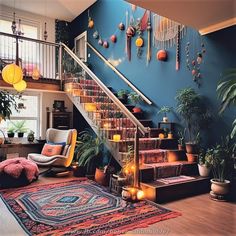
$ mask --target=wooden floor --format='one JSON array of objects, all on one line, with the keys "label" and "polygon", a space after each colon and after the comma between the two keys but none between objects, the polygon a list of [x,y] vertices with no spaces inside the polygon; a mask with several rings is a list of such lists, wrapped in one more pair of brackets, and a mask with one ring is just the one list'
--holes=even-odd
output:
[{"label": "wooden floor", "polygon": [[[210,199],[208,194],[204,194],[172,202],[164,204],[160,204],[163,206],[179,212],[183,215],[182,216],[157,223],[152,225],[147,228],[143,228],[137,229],[133,231],[129,231],[126,235],[167,235],[184,235],[182,236],[191,235],[195,235],[199,236],[203,235],[216,236],[227,236],[236,235],[236,204],[228,202],[217,202]],[[44,184],[62,181],[66,180],[64,178],[41,177],[36,183]],[[67,176],[66,179],[70,179]],[[0,233],[1,236],[1,230]]]}]

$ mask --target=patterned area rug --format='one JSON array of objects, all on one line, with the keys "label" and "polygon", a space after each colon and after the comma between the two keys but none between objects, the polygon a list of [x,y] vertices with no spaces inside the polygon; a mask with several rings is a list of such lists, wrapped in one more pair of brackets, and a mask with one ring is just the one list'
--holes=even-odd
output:
[{"label": "patterned area rug", "polygon": [[84,235],[115,235],[123,233],[136,228],[142,228],[159,221],[179,216],[180,213],[171,211],[156,204],[147,201],[143,201],[135,203],[128,203],[120,198],[109,193],[102,187],[90,180],[84,179],[78,179],[64,182],[45,185],[41,185],[29,186],[18,189],[10,189],[0,191],[0,196],[10,211],[14,216],[27,234],[32,235],[54,235],[58,236],[63,235]]}]

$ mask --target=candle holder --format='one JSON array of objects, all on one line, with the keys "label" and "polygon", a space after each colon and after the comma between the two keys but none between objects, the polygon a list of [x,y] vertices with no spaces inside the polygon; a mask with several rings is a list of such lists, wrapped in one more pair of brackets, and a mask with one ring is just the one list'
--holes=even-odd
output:
[{"label": "candle holder", "polygon": [[134,202],[142,200],[144,198],[144,194],[143,190],[142,190],[139,188],[134,187],[130,186],[126,186],[122,188],[122,199],[126,201]]},{"label": "candle holder", "polygon": [[119,134],[114,134],[113,137],[113,141],[118,142],[121,140],[121,135]]}]

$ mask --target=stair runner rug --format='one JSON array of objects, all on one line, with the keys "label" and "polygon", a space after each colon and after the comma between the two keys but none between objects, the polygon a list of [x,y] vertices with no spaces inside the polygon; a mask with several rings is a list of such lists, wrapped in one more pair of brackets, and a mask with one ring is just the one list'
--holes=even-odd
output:
[{"label": "stair runner rug", "polygon": [[196,178],[189,176],[179,175],[181,176],[179,176],[164,178],[157,179],[156,181],[161,182],[165,184],[172,184],[180,182],[184,182],[189,180],[193,180]]},{"label": "stair runner rug", "polygon": [[144,228],[151,224],[164,220],[176,217],[182,214],[172,211],[152,202],[146,201],[142,201],[134,203],[129,203],[123,200],[119,197],[111,194],[105,188],[90,180],[84,179],[73,180],[57,183],[45,185],[39,185],[29,186],[18,189],[9,189],[0,191],[0,196],[5,204],[24,230],[29,235],[54,235],[58,236],[63,235],[84,235],[116,235],[138,228]]}]

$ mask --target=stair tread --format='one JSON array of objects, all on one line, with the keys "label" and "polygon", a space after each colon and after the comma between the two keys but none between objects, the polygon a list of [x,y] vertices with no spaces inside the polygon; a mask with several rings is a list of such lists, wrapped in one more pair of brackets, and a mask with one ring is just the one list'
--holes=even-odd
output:
[{"label": "stair tread", "polygon": [[166,166],[173,166],[181,164],[186,165],[194,165],[198,164],[195,162],[181,161],[177,161],[175,162],[169,162],[155,163],[145,164],[145,163],[140,166],[140,169],[144,168],[144,169],[149,167],[153,167]]},{"label": "stair tread", "polygon": [[145,186],[148,186],[152,188],[166,188],[176,185],[181,185],[191,183],[202,181],[208,180],[210,179],[209,177],[195,176],[197,175],[193,176],[189,175],[190,177],[194,177],[194,179],[187,180],[179,182],[173,183],[169,183],[167,184],[162,182],[158,182],[158,179],[154,181],[146,183],[141,182],[140,184]]}]

